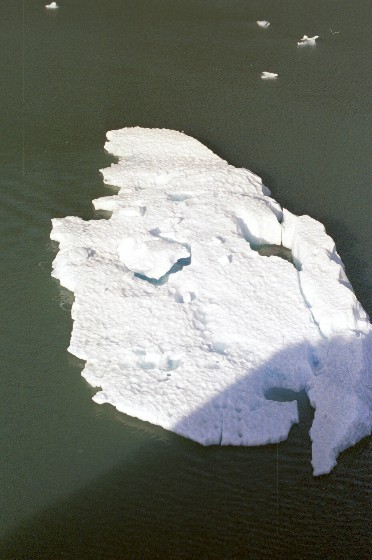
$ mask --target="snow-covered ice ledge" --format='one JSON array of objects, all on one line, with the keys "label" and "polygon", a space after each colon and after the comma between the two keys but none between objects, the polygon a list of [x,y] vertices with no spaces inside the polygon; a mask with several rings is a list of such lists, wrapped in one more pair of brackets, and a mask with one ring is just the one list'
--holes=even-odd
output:
[{"label": "snow-covered ice ledge", "polygon": [[[305,389],[316,412],[310,434],[313,444],[312,463],[315,475],[329,472],[336,463],[337,454],[370,433],[371,324],[353,292],[333,242],[320,223],[307,216],[298,217],[281,208],[256,174],[231,166],[194,139],[174,130],[126,128],[108,133],[105,147],[119,162],[102,171],[105,183],[118,187],[118,194],[93,200],[95,208],[113,212],[110,219],[85,222],[76,216],[53,220],[51,238],[61,244],[51,274],[76,295],[71,314],[74,321],[69,352],[86,361],[83,375],[93,387],[101,387],[93,399],[98,403],[111,403],[120,411],[174,431],[203,444],[254,445],[283,441],[298,418],[296,402],[275,402],[264,397],[270,388]],[[276,256],[261,256],[256,249],[263,245],[282,245],[292,250],[293,264]]]}]

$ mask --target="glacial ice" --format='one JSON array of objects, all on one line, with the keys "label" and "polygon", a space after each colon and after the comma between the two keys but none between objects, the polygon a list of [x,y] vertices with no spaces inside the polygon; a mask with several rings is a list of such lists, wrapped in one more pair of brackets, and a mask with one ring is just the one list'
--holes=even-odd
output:
[{"label": "glacial ice", "polygon": [[299,46],[312,46],[316,45],[316,40],[320,37],[318,36],[309,37],[306,35],[304,35],[297,44]]},{"label": "glacial ice", "polygon": [[176,242],[170,243],[162,239],[142,240],[138,238],[129,237],[122,240],[118,246],[118,252],[119,258],[129,270],[150,278],[157,279],[157,280],[168,272],[176,262],[183,258],[188,258],[190,255],[189,251],[182,245]]},{"label": "glacial ice", "polygon": [[261,78],[266,80],[271,79],[275,79],[279,76],[277,75],[279,74],[270,72],[264,71],[261,74]]},{"label": "glacial ice", "polygon": [[259,20],[255,23],[258,23],[256,24],[262,28],[268,28],[270,26],[270,22],[266,20]]},{"label": "glacial ice", "polygon": [[[51,236],[61,247],[54,261],[52,275],[76,295],[72,308],[73,327],[69,351],[86,362],[83,375],[92,386],[100,388],[93,398],[96,403],[110,403],[120,411],[158,425],[203,444],[258,445],[285,440],[292,425],[299,421],[296,402],[278,402],[265,397],[273,387],[306,391],[316,412],[311,430],[313,474],[328,473],[334,466],[339,453],[370,433],[371,355],[372,330],[368,318],[355,296],[333,242],[321,224],[308,216],[296,216],[279,206],[257,175],[230,165],[193,138],[173,130],[136,128],[109,131],[105,148],[119,160],[102,171],[105,183],[118,188],[117,194],[93,200],[94,208],[112,212],[110,219],[85,221],[77,217],[54,219]],[[277,256],[261,256],[256,249],[270,245],[291,250],[292,263]],[[187,258],[187,266],[175,266]],[[145,281],[162,278],[162,283]]]}]

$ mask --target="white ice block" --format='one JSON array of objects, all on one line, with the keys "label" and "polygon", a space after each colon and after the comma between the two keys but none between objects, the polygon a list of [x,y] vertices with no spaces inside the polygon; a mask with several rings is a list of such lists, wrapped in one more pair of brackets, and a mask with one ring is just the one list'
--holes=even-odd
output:
[{"label": "white ice block", "polygon": [[[206,445],[258,445],[282,441],[298,418],[297,402],[278,402],[267,397],[271,389],[306,390],[316,413],[311,431],[314,475],[329,472],[335,464],[338,453],[370,433],[371,326],[349,283],[332,239],[327,235],[322,224],[307,216],[298,217],[283,209],[270,195],[260,178],[247,170],[234,168],[196,140],[176,131],[135,127],[108,132],[106,147],[119,161],[103,171],[104,182],[118,187],[118,193],[94,201],[95,207],[112,212],[110,219],[84,221],[76,217],[53,220],[51,238],[61,245],[51,273],[76,296],[72,307],[73,327],[69,351],[87,362],[82,375],[98,390],[93,401],[113,404],[118,410],[173,431]],[[255,250],[264,244],[291,248],[293,264],[276,256],[262,256]],[[183,269],[172,266],[182,259]]]}]

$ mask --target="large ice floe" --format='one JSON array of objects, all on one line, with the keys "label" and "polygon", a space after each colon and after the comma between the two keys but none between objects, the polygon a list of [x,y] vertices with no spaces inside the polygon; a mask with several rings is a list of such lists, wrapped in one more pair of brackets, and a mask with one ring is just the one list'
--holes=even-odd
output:
[{"label": "large ice floe", "polygon": [[85,221],[77,217],[54,219],[51,237],[61,246],[53,264],[53,276],[76,295],[72,308],[73,328],[69,352],[86,361],[83,376],[92,386],[101,388],[93,398],[96,403],[110,403],[122,412],[161,426],[206,445],[258,445],[285,440],[292,425],[299,421],[296,401],[280,402],[266,397],[274,387],[306,392],[316,412],[311,430],[313,474],[328,473],[334,466],[339,453],[370,433],[371,326],[348,281],[334,243],[320,223],[308,216],[296,216],[280,207],[257,175],[230,165],[193,138],[179,132],[162,129],[125,128],[107,133],[106,150],[118,158],[118,162],[103,170],[104,183],[117,187],[119,193],[92,201],[96,209],[113,212],[109,219]]}]

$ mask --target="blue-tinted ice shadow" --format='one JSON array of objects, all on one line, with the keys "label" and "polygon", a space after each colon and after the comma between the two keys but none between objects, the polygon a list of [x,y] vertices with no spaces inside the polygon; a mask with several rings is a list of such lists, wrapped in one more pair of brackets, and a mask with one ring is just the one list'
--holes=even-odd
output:
[{"label": "blue-tinted ice shadow", "polygon": [[[307,405],[307,397],[311,388],[308,377],[329,376],[331,366],[334,373],[333,386],[345,385],[345,411],[350,409],[348,398],[354,394],[367,406],[372,402],[372,381],[370,373],[372,369],[372,332],[361,339],[356,337],[355,341],[363,340],[363,352],[364,374],[361,379],[352,377],[349,371],[340,379],[337,363],[330,364],[327,360],[330,345],[330,341],[323,340],[315,347],[305,341],[301,344],[287,347],[273,355],[266,363],[244,376],[234,384],[215,396],[194,412],[180,420],[174,428],[174,432],[189,438],[191,434],[197,434],[194,440],[205,445],[224,444],[224,431],[226,430],[225,441],[229,441],[229,434],[233,428],[239,429],[239,413],[243,411],[245,399],[249,398],[252,403],[252,392],[257,398],[257,407],[262,406],[264,399],[288,405],[290,401],[297,401],[300,422]],[[337,355],[336,360],[352,362],[357,360],[355,345],[348,340],[341,337],[335,337],[331,341]],[[266,428],[269,435],[273,420],[268,413],[267,417],[260,416],[261,423],[258,429],[257,443],[250,443],[249,446],[276,443],[287,439],[291,426],[283,437],[273,439],[269,436],[264,442]],[[349,442],[346,446],[339,445],[338,454],[369,434],[357,434],[349,435]],[[318,412],[318,426],[320,420],[324,428],[324,438],[330,437],[326,429],[334,430],[334,425],[328,423],[326,418],[321,417]],[[334,414],[339,415],[341,427],[345,412],[339,409],[330,411],[330,417],[334,423]],[[243,436],[241,444],[234,439],[234,445],[245,445]],[[298,368],[298,375],[293,375],[293,366]],[[226,416],[233,425],[225,425]],[[315,408],[314,422],[317,418],[317,412]],[[353,436],[354,442],[349,443]],[[292,373],[287,374],[290,368]]]},{"label": "blue-tinted ice shadow", "polygon": [[182,270],[182,268],[191,264],[191,256],[179,259],[170,269],[168,272],[158,279],[153,278],[137,273],[134,274],[134,277],[148,282],[154,285],[160,286],[164,284],[168,281],[169,276],[178,272]]}]

